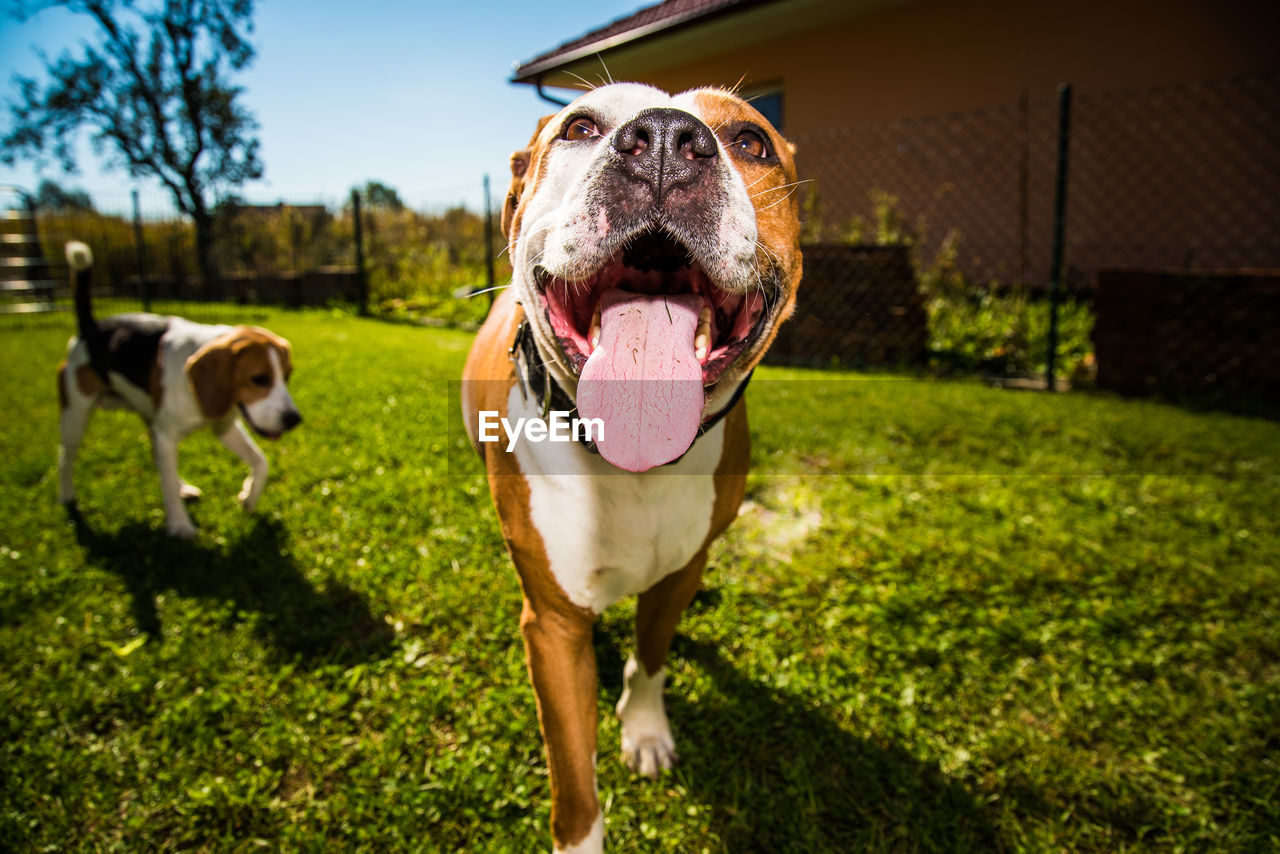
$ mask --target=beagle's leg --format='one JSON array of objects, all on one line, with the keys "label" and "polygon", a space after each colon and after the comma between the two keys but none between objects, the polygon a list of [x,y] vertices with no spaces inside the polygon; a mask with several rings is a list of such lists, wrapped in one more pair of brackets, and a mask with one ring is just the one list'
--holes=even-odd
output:
[{"label": "beagle's leg", "polygon": [[525,641],[528,668],[534,689],[550,774],[552,831],[557,854],[594,854],[603,850],[603,816],[597,795],[595,770],[597,733],[596,666],[592,638],[592,621],[587,614],[572,614],[550,608],[538,609],[526,596],[520,627]]},{"label": "beagle's leg", "polygon": [[165,432],[159,431],[152,425],[150,432],[154,459],[160,478],[168,531],[171,535],[187,539],[193,538],[195,534],[195,527],[184,505],[181,487],[182,481],[178,474],[177,453],[178,437]]},{"label": "beagle's leg", "polygon": [[[73,388],[64,393],[66,404],[60,413],[60,444],[58,456],[58,486],[60,502],[68,506],[73,505],[77,499],[74,482],[74,463],[89,419],[97,404],[97,398],[80,394]],[[64,378],[60,377],[59,382],[65,382]]]},{"label": "beagle's leg", "polygon": [[664,706],[665,663],[678,620],[697,591],[707,555],[705,549],[695,556],[685,568],[663,579],[639,597],[636,618],[637,649],[627,660],[624,671],[624,689],[616,708],[621,724],[622,758],[633,771],[652,779],[671,767],[678,759]]},{"label": "beagle's leg", "polygon": [[267,459],[239,421],[233,421],[229,427],[217,436],[221,443],[235,454],[249,466],[251,473],[245,480],[237,498],[246,512],[252,512],[261,496],[267,481],[269,466]]}]

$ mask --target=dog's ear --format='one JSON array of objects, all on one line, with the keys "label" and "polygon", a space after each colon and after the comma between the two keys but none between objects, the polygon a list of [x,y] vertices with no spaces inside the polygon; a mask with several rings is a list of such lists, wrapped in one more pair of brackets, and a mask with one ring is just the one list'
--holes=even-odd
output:
[{"label": "dog's ear", "polygon": [[218,420],[230,413],[233,403],[233,383],[234,355],[230,335],[224,335],[207,343],[187,360],[184,369],[191,389],[205,418],[211,420]]},{"label": "dog's ear", "polygon": [[532,162],[532,153],[539,135],[554,115],[549,115],[540,118],[528,148],[513,152],[510,159],[512,178],[507,195],[504,201],[501,218],[501,229],[504,237],[511,239],[510,229],[523,191],[526,175]]},{"label": "dog's ear", "polygon": [[532,154],[529,148],[512,153],[510,160],[512,179],[503,205],[501,217],[501,230],[505,238],[511,239],[510,229],[524,185],[524,177],[527,172]]},{"label": "dog's ear", "polygon": [[281,360],[281,369],[286,383],[293,370],[292,358],[293,356],[291,344],[288,340],[262,327],[246,327],[247,331],[259,336],[267,345],[275,349]]}]

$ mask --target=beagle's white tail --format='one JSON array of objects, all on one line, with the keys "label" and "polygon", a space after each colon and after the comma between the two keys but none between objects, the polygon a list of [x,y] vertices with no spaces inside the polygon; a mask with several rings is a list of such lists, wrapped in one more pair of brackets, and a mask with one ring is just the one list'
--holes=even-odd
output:
[{"label": "beagle's white tail", "polygon": [[81,272],[90,268],[93,263],[93,255],[91,250],[85,243],[78,241],[69,241],[65,247],[65,251],[67,262],[71,269],[76,272]]},{"label": "beagle's white tail", "polygon": [[79,337],[85,341],[90,355],[90,364],[103,380],[107,381],[107,370],[108,360],[106,339],[92,314],[90,290],[93,255],[88,245],[79,241],[68,241],[65,246],[66,259],[71,271],[71,286]]}]

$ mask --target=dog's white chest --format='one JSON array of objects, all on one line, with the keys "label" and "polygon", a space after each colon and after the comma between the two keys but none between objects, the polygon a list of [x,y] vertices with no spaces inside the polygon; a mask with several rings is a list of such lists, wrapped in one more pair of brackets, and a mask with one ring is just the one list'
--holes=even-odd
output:
[{"label": "dog's white chest", "polygon": [[[671,465],[639,474],[620,471],[577,443],[519,444],[514,450],[530,489],[530,516],[544,543],[551,572],[571,601],[598,614],[622,597],[643,592],[665,576],[684,567],[704,543],[710,527],[715,498],[713,473],[722,453],[724,431],[723,422],[701,437],[683,458]],[[534,415],[515,387],[508,406],[512,417]]]}]

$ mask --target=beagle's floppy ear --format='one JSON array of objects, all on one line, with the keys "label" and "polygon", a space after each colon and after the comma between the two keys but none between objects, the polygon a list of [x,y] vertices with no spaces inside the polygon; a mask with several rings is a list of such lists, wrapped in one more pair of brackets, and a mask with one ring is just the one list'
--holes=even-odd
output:
[{"label": "beagle's floppy ear", "polygon": [[188,381],[202,413],[207,420],[218,420],[230,413],[234,402],[233,389],[234,352],[232,346],[234,334],[227,334],[208,342],[187,360],[184,368]]},{"label": "beagle's floppy ear", "polygon": [[288,340],[262,327],[253,326],[244,327],[244,331],[258,336],[277,351],[281,359],[281,370],[286,380],[292,371],[292,346]]},{"label": "beagle's floppy ear", "polygon": [[545,126],[555,116],[549,115],[539,119],[535,132],[530,141],[529,147],[515,152],[511,155],[510,162],[512,180],[502,208],[501,221],[501,229],[504,237],[511,239],[511,227],[524,188],[525,180],[532,158],[532,152],[538,137]]}]

